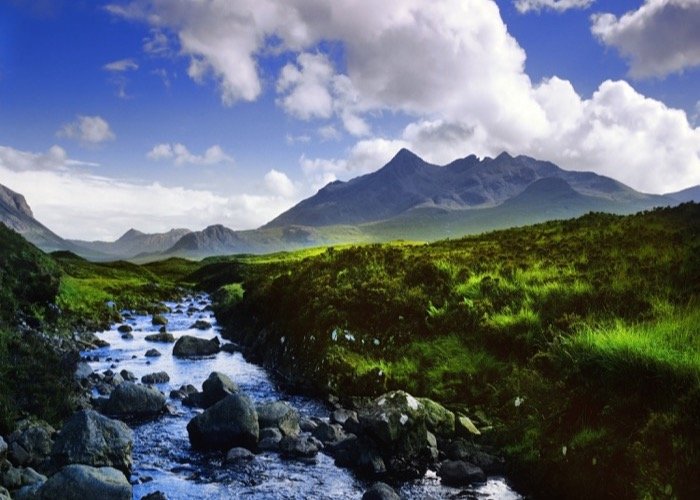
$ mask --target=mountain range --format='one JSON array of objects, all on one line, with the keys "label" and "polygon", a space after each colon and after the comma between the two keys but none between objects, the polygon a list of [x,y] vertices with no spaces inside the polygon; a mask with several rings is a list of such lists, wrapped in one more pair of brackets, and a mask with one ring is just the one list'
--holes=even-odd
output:
[{"label": "mountain range", "polygon": [[514,157],[505,152],[496,157],[480,159],[473,155],[439,166],[426,162],[410,151],[402,149],[385,165],[377,171],[346,181],[332,182],[258,229],[235,231],[221,225],[212,225],[201,231],[173,229],[165,233],[146,234],[132,228],[114,242],[64,240],[36,220],[22,195],[0,185],[0,221],[24,235],[30,241],[46,251],[67,250],[94,260],[130,259],[144,261],[174,256],[195,258],[236,253],[260,253],[329,244],[385,241],[394,239],[431,240],[557,219],[576,217],[591,211],[599,211],[624,214],[660,206],[674,205],[689,201],[700,201],[700,186],[662,195],[645,194],[613,179],[590,172],[567,171],[552,163],[523,156]]}]

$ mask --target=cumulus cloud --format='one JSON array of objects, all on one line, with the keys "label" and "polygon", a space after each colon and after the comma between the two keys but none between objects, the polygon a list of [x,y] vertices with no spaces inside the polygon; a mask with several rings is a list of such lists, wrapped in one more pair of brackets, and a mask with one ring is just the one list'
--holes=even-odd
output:
[{"label": "cumulus cloud", "polygon": [[317,54],[303,53],[298,56],[296,64],[289,63],[283,67],[277,83],[277,91],[285,95],[279,99],[279,103],[289,114],[305,120],[316,117],[321,118],[329,118],[333,111],[333,99],[328,89],[329,83],[334,75],[334,69],[327,56],[323,54]]},{"label": "cumulus cloud", "polygon": [[572,9],[585,9],[590,7],[596,0],[515,0],[514,3],[517,10],[521,13],[526,13],[531,11],[552,10],[559,12],[563,12]]},{"label": "cumulus cloud", "polygon": [[63,125],[56,134],[60,137],[77,140],[85,144],[97,144],[117,138],[112,131],[108,122],[100,116],[88,116],[78,115],[75,121]]},{"label": "cumulus cloud", "polygon": [[660,77],[700,65],[700,0],[647,0],[638,10],[629,12],[619,18],[609,13],[596,14],[592,18],[592,32],[604,45],[616,48],[622,56],[630,60],[630,75],[639,78],[656,76]]},{"label": "cumulus cloud", "polygon": [[265,186],[271,193],[280,196],[289,198],[295,195],[297,190],[293,183],[285,173],[271,168],[264,177]]},{"label": "cumulus cloud", "polygon": [[198,165],[210,165],[226,163],[233,163],[233,158],[225,153],[219,145],[214,145],[210,147],[201,155],[196,155],[190,152],[186,146],[180,143],[162,143],[154,146],[146,155],[149,159],[156,161],[161,160],[172,160],[177,165],[191,164]]},{"label": "cumulus cloud", "polygon": [[[323,0],[211,0],[205,3],[182,0],[131,0],[109,8],[115,14],[176,35],[180,54],[189,59],[188,75],[197,82],[216,80],[223,103],[257,99],[264,89],[258,63],[265,55],[289,52],[295,57],[274,79],[279,104],[288,114],[304,120],[338,120],[327,124],[328,138],[339,123],[348,132],[363,138],[337,158],[301,158],[300,165],[313,185],[377,169],[402,146],[410,147],[430,161],[440,163],[468,154],[495,155],[504,150],[558,162],[563,168],[583,168],[614,175],[638,189],[658,192],[699,182],[698,133],[684,113],[641,95],[625,82],[603,82],[593,96],[580,96],[568,81],[553,77],[534,84],[525,71],[526,53],[508,32],[496,3],[490,0],[435,0],[427,10],[422,0],[338,0],[331,2]],[[694,64],[695,32],[690,33],[697,0],[648,0],[640,10],[617,19],[608,15],[596,16],[593,23],[595,35],[612,46],[628,47],[634,72],[649,72],[648,60],[670,65],[671,71]],[[641,15],[654,26],[667,26],[648,12],[667,11],[681,9],[685,15],[674,34],[682,41],[665,43],[666,31],[659,28],[662,42],[655,42],[657,53],[638,44],[623,44]],[[400,133],[373,135],[375,116],[392,115],[408,124]],[[521,6],[563,9],[586,6],[592,2],[530,0]],[[342,45],[342,60],[327,54],[327,43]],[[680,52],[684,64],[661,61]]]},{"label": "cumulus cloud", "polygon": [[70,159],[60,147],[54,146],[45,153],[31,153],[0,145],[0,178],[3,184],[25,196],[37,219],[62,236],[68,238],[113,240],[131,227],[150,232],[162,232],[174,227],[187,227],[196,230],[212,224],[222,223],[234,229],[245,229],[260,226],[291,206],[294,200],[277,195],[241,193],[224,196],[205,190],[166,186],[160,183],[141,183],[98,176],[85,171],[68,168],[72,165],[85,163]]}]

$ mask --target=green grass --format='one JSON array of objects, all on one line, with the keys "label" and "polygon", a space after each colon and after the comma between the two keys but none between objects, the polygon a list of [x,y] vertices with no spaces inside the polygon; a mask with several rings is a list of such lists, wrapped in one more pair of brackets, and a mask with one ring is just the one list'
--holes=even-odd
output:
[{"label": "green grass", "polygon": [[490,438],[508,452],[513,475],[545,496],[665,497],[669,491],[681,498],[700,496],[700,481],[693,472],[700,461],[700,424],[692,415],[700,414],[699,348],[700,336],[700,205],[689,204],[627,216],[599,214],[422,245],[366,245],[219,261],[216,276],[235,270],[235,281],[246,293],[217,310],[230,335],[284,378],[295,379],[319,392],[329,391],[344,396],[371,396],[396,387],[436,399],[452,407],[480,411],[495,422]]}]

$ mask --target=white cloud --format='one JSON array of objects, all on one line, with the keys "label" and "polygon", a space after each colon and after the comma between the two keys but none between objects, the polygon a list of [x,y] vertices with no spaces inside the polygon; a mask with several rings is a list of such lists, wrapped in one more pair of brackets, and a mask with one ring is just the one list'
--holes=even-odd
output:
[{"label": "white cloud", "polygon": [[329,84],[334,75],[334,69],[327,56],[320,54],[303,53],[298,56],[296,65],[291,63],[284,66],[277,82],[277,92],[284,95],[277,101],[286,112],[301,119],[307,120],[313,118],[329,118],[333,112],[333,99],[328,89]]},{"label": "white cloud", "polygon": [[137,70],[139,66],[134,60],[129,58],[130,59],[123,59],[114,61],[104,65],[103,68],[105,71],[114,72],[125,72],[130,71]]},{"label": "white cloud", "polygon": [[700,0],[647,0],[638,10],[629,12],[619,18],[609,13],[597,14],[592,17],[592,32],[603,44],[616,48],[622,56],[630,60],[630,74],[635,77],[663,76],[700,65]]},{"label": "white cloud", "polygon": [[174,227],[187,227],[196,230],[212,224],[222,223],[234,229],[246,229],[260,226],[291,206],[295,199],[277,195],[241,193],[223,196],[204,190],[165,186],[159,183],[141,183],[104,177],[66,167],[83,163],[69,158],[61,148],[54,146],[43,154],[22,151],[0,145],[0,178],[3,184],[25,196],[37,219],[65,238],[113,240],[129,228],[134,227],[147,232],[162,232]]},{"label": "white cloud", "polygon": [[219,145],[214,145],[210,147],[201,155],[196,155],[190,152],[186,146],[180,143],[163,143],[155,145],[146,155],[149,159],[156,161],[168,159],[172,159],[176,165],[192,164],[199,165],[211,165],[225,163],[233,163],[233,158],[225,153]]},{"label": "white cloud", "polygon": [[100,116],[88,116],[78,115],[75,121],[63,125],[56,134],[60,137],[72,139],[88,144],[98,144],[110,140],[114,140],[116,136],[112,131],[108,122]]},{"label": "white cloud", "polygon": [[322,139],[327,141],[332,140],[336,140],[340,139],[340,134],[336,128],[332,125],[326,125],[318,129],[318,134]]},{"label": "white cloud", "polygon": [[521,13],[526,13],[532,11],[538,12],[542,10],[554,10],[558,12],[563,12],[572,9],[585,9],[590,7],[596,0],[515,0],[514,3],[517,10]]},{"label": "white cloud", "polygon": [[142,40],[143,44],[142,47],[145,52],[152,56],[164,57],[169,56],[172,54],[170,39],[166,33],[159,29],[151,29],[150,34]]},{"label": "white cloud", "polygon": [[265,187],[273,194],[288,198],[293,197],[296,193],[296,188],[293,183],[285,173],[274,169],[269,170],[264,177]]},{"label": "white cloud", "polygon": [[3,168],[17,172],[28,171],[62,169],[68,166],[69,162],[67,154],[65,150],[59,146],[55,145],[48,149],[47,153],[35,153],[22,151],[6,146],[0,146],[0,164]]},{"label": "white cloud", "polygon": [[[430,161],[442,163],[467,154],[493,155],[505,150],[558,162],[563,168],[583,168],[615,176],[638,189],[660,192],[699,182],[698,133],[684,113],[640,94],[625,82],[603,82],[592,96],[579,96],[570,82],[554,77],[533,85],[525,70],[526,53],[508,32],[496,3],[490,0],[435,0],[427,10],[422,0],[337,0],[330,2],[323,0],[211,0],[205,3],[180,0],[134,0],[111,11],[129,19],[136,19],[177,36],[180,53],[190,59],[188,75],[200,83],[215,78],[224,104],[259,98],[264,86],[257,62],[264,54],[290,52],[297,58],[274,77],[281,107],[296,118],[333,120],[324,127],[340,125],[351,134],[364,137],[339,158],[302,158],[299,163],[314,187],[333,178],[345,178],[378,168],[402,146],[410,147]],[[621,18],[595,17],[594,26],[597,36],[616,46],[631,32],[621,29],[656,5],[681,7],[692,14],[699,0],[649,0],[641,10]],[[660,61],[679,52],[685,56],[683,68],[692,63],[697,32],[685,26],[696,18],[689,15],[678,26],[679,43],[656,43]],[[388,114],[410,122],[400,134],[371,136],[376,118]],[[325,53],[323,41],[342,45],[342,62]],[[578,2],[530,2],[559,10]],[[643,67],[656,58],[645,55]],[[633,58],[633,72],[641,60]]]}]

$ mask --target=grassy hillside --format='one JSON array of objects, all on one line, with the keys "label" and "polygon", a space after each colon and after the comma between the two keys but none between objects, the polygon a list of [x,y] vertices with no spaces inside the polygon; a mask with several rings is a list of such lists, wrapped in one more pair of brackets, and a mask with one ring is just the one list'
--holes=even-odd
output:
[{"label": "grassy hillside", "polygon": [[688,204],[630,216],[599,214],[431,244],[411,246],[375,245],[326,251],[306,258],[248,259],[218,264],[218,274],[233,266],[232,283],[219,292],[219,318],[229,326],[229,335],[243,344],[250,355],[274,369],[281,378],[307,390],[345,395],[372,395],[398,387],[466,412],[488,430],[484,438],[505,447],[516,475],[544,496],[635,498],[697,498],[700,493],[697,471],[700,459],[700,391],[700,205]]},{"label": "grassy hillside", "polygon": [[159,276],[147,268],[124,262],[101,264],[91,263],[69,252],[62,252],[46,255],[13,231],[0,223],[0,434],[11,432],[16,419],[27,416],[38,417],[55,424],[72,411],[73,397],[79,393],[72,376],[79,355],[70,340],[75,330],[97,329],[119,319],[119,309],[127,308],[155,312],[160,306],[160,301],[182,293],[175,283],[194,270],[193,263],[176,261],[159,263],[152,266]]}]

